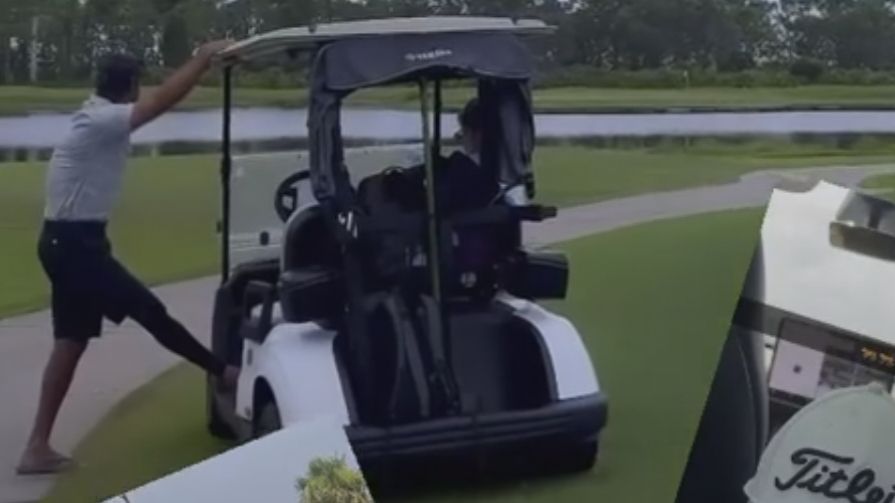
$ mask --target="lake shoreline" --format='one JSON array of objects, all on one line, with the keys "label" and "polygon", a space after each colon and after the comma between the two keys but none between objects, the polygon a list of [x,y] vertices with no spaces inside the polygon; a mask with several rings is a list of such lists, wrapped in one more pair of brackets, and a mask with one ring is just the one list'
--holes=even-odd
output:
[{"label": "lake shoreline", "polygon": [[[664,107],[646,106],[535,106],[533,112],[540,115],[695,115],[741,113],[745,114],[770,113],[831,112],[895,112],[895,105],[873,104],[834,105],[824,104],[811,105],[701,106],[674,106]],[[59,115],[70,114],[76,111],[78,107],[48,107],[16,112],[0,110],[0,118],[23,118],[44,115]],[[388,102],[380,103],[346,104],[343,110],[384,110],[403,111],[416,110],[408,104]],[[294,105],[278,104],[239,104],[234,109],[264,108],[299,111],[307,108],[304,104]],[[196,104],[185,104],[172,110],[178,112],[203,112],[220,110],[220,106]],[[463,107],[447,105],[443,108],[445,113],[458,113]]]},{"label": "lake shoreline", "polygon": [[[895,144],[895,107],[884,110],[863,109],[849,110],[827,107],[803,108],[798,112],[782,107],[724,109],[700,107],[698,113],[686,113],[677,108],[660,111],[624,114],[594,113],[537,113],[534,118],[538,142],[591,144],[602,146],[638,144],[648,145],[663,141],[691,143],[696,140],[712,138],[720,142],[736,142],[773,138],[787,140],[832,142],[851,145],[863,137],[879,142]],[[308,110],[264,107],[239,107],[233,114],[232,142],[253,151],[293,149],[307,143],[305,124]],[[165,152],[208,151],[210,145],[220,143],[221,111],[200,108],[169,113],[136,132],[131,141],[135,147],[154,148]],[[420,119],[418,112],[403,108],[383,108],[362,104],[351,104],[343,108],[342,133],[346,140],[358,146],[415,142],[420,140]],[[67,133],[68,115],[57,112],[44,112],[36,115],[0,119],[0,149],[11,151],[2,156],[20,158],[33,156],[17,150],[38,151],[52,147]],[[457,128],[456,121],[449,113],[441,118],[446,138]]]},{"label": "lake shoreline", "polygon": [[[837,85],[811,85],[791,87],[648,89],[579,87],[554,87],[533,89],[535,112],[542,114],[656,114],[839,111],[895,111],[895,85],[861,86]],[[0,86],[0,117],[17,117],[43,113],[71,113],[90,95],[90,89],[29,86]],[[241,107],[261,107],[295,109],[306,107],[308,102],[307,89],[270,89],[237,87],[234,91],[234,104]],[[352,108],[388,108],[398,110],[418,110],[418,97],[416,89],[397,86],[368,89],[357,92],[346,100],[345,106]],[[220,87],[199,87],[177,109],[183,111],[212,110],[220,107],[222,100]],[[445,110],[457,112],[473,94],[472,88],[448,87],[444,93]]]}]

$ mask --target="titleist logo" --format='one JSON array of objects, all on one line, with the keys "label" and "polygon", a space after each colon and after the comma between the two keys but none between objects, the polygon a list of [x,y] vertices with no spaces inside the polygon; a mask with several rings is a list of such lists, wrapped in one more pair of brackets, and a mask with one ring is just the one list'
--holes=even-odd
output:
[{"label": "titleist logo", "polygon": [[868,467],[855,473],[849,473],[848,469],[854,464],[855,458],[840,456],[814,448],[803,448],[794,452],[791,457],[792,464],[800,467],[795,474],[786,479],[775,477],[775,487],[781,491],[802,490],[834,500],[843,500],[852,503],[895,503],[895,485],[888,484],[878,485],[876,472]]}]

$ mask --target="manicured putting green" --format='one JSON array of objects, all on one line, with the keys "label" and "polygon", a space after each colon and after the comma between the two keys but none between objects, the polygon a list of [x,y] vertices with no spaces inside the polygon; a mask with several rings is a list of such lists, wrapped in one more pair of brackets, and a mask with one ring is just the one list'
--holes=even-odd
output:
[{"label": "manicured putting green", "polygon": [[[570,316],[581,330],[610,400],[610,421],[604,437],[602,459],[594,472],[575,476],[421,496],[412,500],[436,503],[463,502],[644,501],[659,503],[673,501],[719,354],[755,243],[762,215],[759,209],[699,216],[647,224],[575,241],[561,246],[569,254],[573,270],[570,298],[555,307]],[[202,377],[192,368],[180,367],[140,390],[118,406],[82,443],[75,454],[86,466],[62,478],[46,502],[73,503],[92,502],[137,486],[221,451],[225,445],[212,441],[203,429]]]},{"label": "manicured putting green", "polygon": [[878,196],[895,201],[895,174],[888,174],[872,177],[864,181],[863,186],[864,188],[872,190],[876,192]]}]

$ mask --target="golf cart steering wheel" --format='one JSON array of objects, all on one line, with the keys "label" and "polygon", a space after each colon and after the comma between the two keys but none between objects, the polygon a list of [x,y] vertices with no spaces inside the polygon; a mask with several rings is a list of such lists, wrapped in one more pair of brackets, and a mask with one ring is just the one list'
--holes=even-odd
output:
[{"label": "golf cart steering wheel", "polygon": [[279,218],[286,223],[299,206],[299,183],[310,179],[310,173],[307,169],[294,173],[281,182],[275,193],[274,208]]}]

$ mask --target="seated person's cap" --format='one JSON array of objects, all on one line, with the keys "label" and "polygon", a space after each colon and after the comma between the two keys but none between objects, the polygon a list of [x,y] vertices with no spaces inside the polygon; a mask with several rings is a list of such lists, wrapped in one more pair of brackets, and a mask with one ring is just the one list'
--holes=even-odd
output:
[{"label": "seated person's cap", "polygon": [[778,433],[770,442],[762,456],[756,475],[745,485],[745,492],[751,503],[834,503],[850,501],[860,501],[870,503],[887,503],[895,500],[895,400],[881,385],[873,385],[830,392],[801,409]]}]

